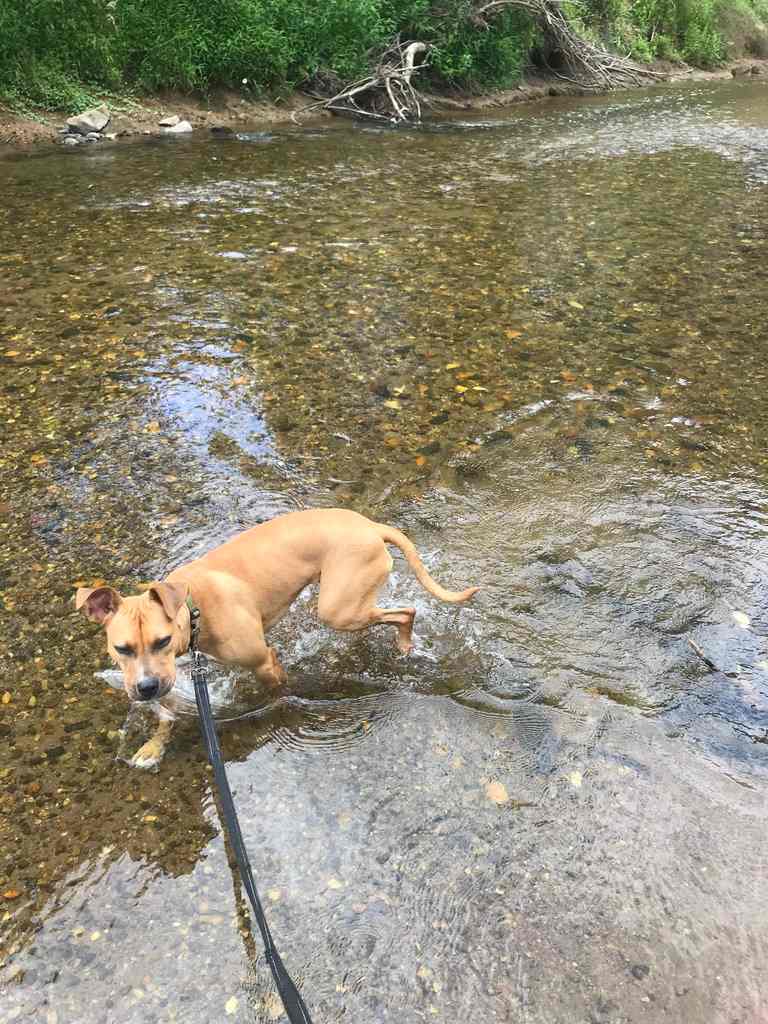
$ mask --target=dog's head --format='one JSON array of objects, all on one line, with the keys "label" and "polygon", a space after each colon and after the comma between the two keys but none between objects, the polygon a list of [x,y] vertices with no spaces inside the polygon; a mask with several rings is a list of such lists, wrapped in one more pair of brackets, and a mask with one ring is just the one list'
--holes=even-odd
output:
[{"label": "dog's head", "polygon": [[124,597],[111,587],[78,588],[75,600],[76,608],[93,621],[105,626],[109,654],[122,671],[124,686],[131,700],[153,700],[165,696],[174,686],[176,675],[175,656],[186,651],[189,641],[189,611],[185,603],[188,591],[186,586],[164,582],[153,582],[142,595]]}]

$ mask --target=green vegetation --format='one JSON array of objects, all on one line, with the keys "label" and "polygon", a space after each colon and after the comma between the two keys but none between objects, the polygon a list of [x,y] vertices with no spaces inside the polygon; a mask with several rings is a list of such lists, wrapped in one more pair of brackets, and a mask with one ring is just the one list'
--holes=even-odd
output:
[{"label": "green vegetation", "polygon": [[[473,0],[139,0],[2,0],[0,7],[0,95],[8,101],[65,110],[80,108],[105,91],[176,89],[203,92],[222,85],[261,94],[281,93],[322,74],[346,81],[365,72],[368,60],[397,34],[433,44],[431,77],[433,86],[455,85],[467,89],[502,87],[517,80],[530,55],[543,52],[536,30],[524,14],[511,9],[495,15],[484,28],[473,15]],[[737,55],[768,56],[768,0],[590,0],[577,4],[563,1],[572,24],[587,36],[645,61],[658,57],[708,66]]]},{"label": "green vegetation", "polygon": [[597,36],[602,42],[641,61],[657,59],[686,62],[704,68],[715,66],[726,59],[744,56],[768,57],[768,0],[588,0],[586,7],[573,7],[571,20],[582,27],[587,35]]}]

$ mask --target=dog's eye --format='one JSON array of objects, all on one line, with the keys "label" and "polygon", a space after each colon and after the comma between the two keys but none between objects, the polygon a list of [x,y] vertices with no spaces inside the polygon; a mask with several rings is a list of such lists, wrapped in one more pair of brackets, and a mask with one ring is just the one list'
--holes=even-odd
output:
[{"label": "dog's eye", "polygon": [[129,645],[115,645],[115,650],[119,655],[126,656],[130,656],[134,654],[133,648]]},{"label": "dog's eye", "polygon": [[166,636],[155,641],[153,645],[154,650],[158,651],[168,646],[171,640],[171,636]]}]

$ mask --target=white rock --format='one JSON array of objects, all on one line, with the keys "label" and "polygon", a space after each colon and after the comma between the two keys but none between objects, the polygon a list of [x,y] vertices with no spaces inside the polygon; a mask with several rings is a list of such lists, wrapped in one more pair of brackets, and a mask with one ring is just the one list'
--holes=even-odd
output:
[{"label": "white rock", "polygon": [[164,133],[174,133],[172,134],[188,133],[194,131],[191,125],[188,121],[184,120],[179,122],[171,127],[164,128]]},{"label": "white rock", "polygon": [[106,107],[99,107],[85,111],[80,114],[67,119],[67,125],[71,130],[85,134],[92,132],[101,132],[110,122],[111,116]]},{"label": "white rock", "polygon": [[163,118],[158,122],[159,126],[167,128],[173,127],[179,124],[180,119],[178,115],[172,115]]}]

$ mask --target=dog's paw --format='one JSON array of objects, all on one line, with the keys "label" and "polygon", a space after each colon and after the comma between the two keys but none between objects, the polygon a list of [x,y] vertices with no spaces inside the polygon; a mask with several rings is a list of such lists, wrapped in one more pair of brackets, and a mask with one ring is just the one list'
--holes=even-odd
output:
[{"label": "dog's paw", "polygon": [[128,763],[133,767],[148,770],[153,769],[158,767],[163,757],[165,750],[163,745],[153,740],[149,740],[134,754]]}]

